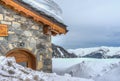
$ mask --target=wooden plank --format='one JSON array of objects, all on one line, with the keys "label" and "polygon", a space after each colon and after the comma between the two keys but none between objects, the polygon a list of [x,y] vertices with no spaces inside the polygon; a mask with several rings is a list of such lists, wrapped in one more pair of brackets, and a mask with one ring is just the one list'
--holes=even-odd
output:
[{"label": "wooden plank", "polygon": [[8,29],[7,25],[0,24],[0,36],[8,36]]}]

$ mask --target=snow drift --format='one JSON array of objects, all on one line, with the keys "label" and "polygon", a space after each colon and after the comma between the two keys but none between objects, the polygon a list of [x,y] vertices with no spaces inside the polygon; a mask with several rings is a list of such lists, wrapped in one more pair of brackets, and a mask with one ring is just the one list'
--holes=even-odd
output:
[{"label": "snow drift", "polygon": [[119,81],[119,78],[116,78],[119,76],[120,78],[120,70],[119,72],[120,66],[120,59],[98,59],[78,58],[64,59],[66,58],[62,59],[58,59],[54,58],[53,61],[53,71],[57,73],[57,74],[64,75],[66,73],[70,74],[72,76],[82,78],[92,79],[96,81]]},{"label": "snow drift", "polygon": [[102,76],[98,78],[97,77],[95,81],[120,81],[120,65],[119,67],[112,70],[108,72]]},{"label": "snow drift", "polygon": [[16,63],[15,59],[13,58],[15,57],[8,57],[8,58],[1,56],[0,59],[0,81],[94,81],[89,79],[76,78],[72,77],[69,75],[60,76],[55,74],[56,73],[46,73],[32,70],[32,69],[24,67]]}]

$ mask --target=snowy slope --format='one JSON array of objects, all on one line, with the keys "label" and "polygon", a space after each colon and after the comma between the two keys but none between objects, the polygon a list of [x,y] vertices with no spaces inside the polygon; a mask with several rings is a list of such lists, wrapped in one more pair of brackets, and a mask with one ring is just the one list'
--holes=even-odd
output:
[{"label": "snowy slope", "polygon": [[[96,79],[102,76],[112,70],[118,67],[120,67],[120,59],[94,59],[82,58],[78,58],[74,59],[76,58],[68,59],[55,59],[54,57],[53,62],[53,71],[57,73],[57,74],[64,75],[65,73],[69,73],[71,76],[83,78],[89,78]],[[115,76],[114,73],[113,76]]]},{"label": "snowy slope", "polygon": [[69,49],[67,50],[71,53],[73,53],[79,56],[83,56],[93,53],[101,53],[106,55],[107,56],[120,55],[120,47],[110,47],[103,46],[99,47],[87,48],[85,48],[71,49]]},{"label": "snowy slope", "polygon": [[92,81],[94,80],[89,79],[78,78],[72,77],[69,75],[60,76],[55,74],[56,73],[47,73],[36,71],[33,70],[28,68],[24,68],[23,66],[19,65],[16,63],[14,58],[10,58],[9,56],[9,58],[3,57],[1,55],[0,60],[0,81]]},{"label": "snowy slope", "polygon": [[120,81],[120,65],[119,67],[112,70],[106,73],[102,76],[98,78],[95,79],[95,81]]}]

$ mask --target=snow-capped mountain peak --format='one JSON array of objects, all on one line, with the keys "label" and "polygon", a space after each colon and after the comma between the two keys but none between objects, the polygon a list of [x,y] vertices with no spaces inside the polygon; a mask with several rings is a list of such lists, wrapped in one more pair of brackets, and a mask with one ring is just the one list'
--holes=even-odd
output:
[{"label": "snow-capped mountain peak", "polygon": [[117,57],[115,58],[120,58],[120,47],[112,47],[103,46],[99,47],[87,48],[70,49],[68,49],[69,54],[70,53],[73,53],[80,57],[93,57],[96,56],[94,57],[98,56],[98,58],[103,58],[101,57],[106,58],[112,58]]}]

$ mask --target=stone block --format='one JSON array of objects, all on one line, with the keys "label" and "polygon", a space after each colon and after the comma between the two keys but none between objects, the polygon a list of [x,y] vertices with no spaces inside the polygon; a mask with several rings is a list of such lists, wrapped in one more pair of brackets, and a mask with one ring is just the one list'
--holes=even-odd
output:
[{"label": "stone block", "polygon": [[43,26],[39,26],[39,32],[40,30],[43,34]]},{"label": "stone block", "polygon": [[45,46],[45,44],[44,46],[41,42],[40,44],[37,44],[36,47],[38,49],[46,49]]},{"label": "stone block", "polygon": [[43,68],[43,63],[42,62],[38,62],[37,65],[37,70],[41,70],[39,69]]},{"label": "stone block", "polygon": [[32,51],[33,48],[29,47],[26,48],[31,51]]},{"label": "stone block", "polygon": [[14,48],[12,44],[9,44],[9,48],[12,49]]},{"label": "stone block", "polygon": [[17,28],[21,26],[21,24],[17,22],[12,22],[12,27],[13,27]]},{"label": "stone block", "polygon": [[0,7],[0,13],[3,13],[4,11],[3,7],[1,5]]},{"label": "stone block", "polygon": [[37,30],[39,30],[39,26],[37,26],[33,25],[32,28],[32,29]]},{"label": "stone block", "polygon": [[52,63],[51,59],[44,59],[44,65],[51,65]]},{"label": "stone block", "polygon": [[14,15],[13,17],[16,18],[20,18],[22,16],[18,15]]},{"label": "stone block", "polygon": [[3,14],[0,14],[0,20],[3,20]]},{"label": "stone block", "polygon": [[24,34],[26,36],[32,36],[32,33],[29,31],[25,31]]},{"label": "stone block", "polygon": [[13,34],[10,34],[8,37],[8,41],[11,42],[17,42],[19,40],[17,36]]},{"label": "stone block", "polygon": [[0,37],[0,40],[4,40],[4,38],[2,37]]},{"label": "stone block", "polygon": [[11,22],[5,21],[1,21],[1,24],[11,25]]},{"label": "stone block", "polygon": [[46,56],[47,59],[52,59],[52,52],[50,53],[48,52]]},{"label": "stone block", "polygon": [[48,69],[52,69],[52,65],[53,64],[47,66]]},{"label": "stone block", "polygon": [[24,30],[28,30],[29,28],[29,24],[28,26],[25,24],[21,23],[21,29]]},{"label": "stone block", "polygon": [[29,39],[28,39],[30,42],[30,47],[36,47],[36,40],[32,37]]},{"label": "stone block", "polygon": [[51,73],[52,72],[52,68],[48,69],[48,67],[44,65],[42,69],[44,72]]},{"label": "stone block", "polygon": [[4,20],[8,21],[12,21],[15,20],[13,17],[5,16]]},{"label": "stone block", "polygon": [[21,17],[21,21],[24,22],[26,21],[26,18],[25,17]]},{"label": "stone block", "polygon": [[43,57],[44,56],[40,55],[40,59],[38,59],[42,62]]},{"label": "stone block", "polygon": [[15,34],[15,32],[9,31],[8,30],[8,34]]}]

